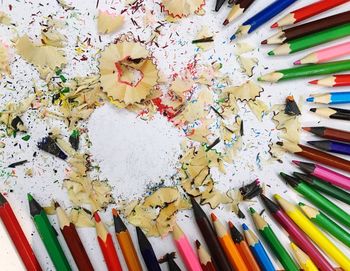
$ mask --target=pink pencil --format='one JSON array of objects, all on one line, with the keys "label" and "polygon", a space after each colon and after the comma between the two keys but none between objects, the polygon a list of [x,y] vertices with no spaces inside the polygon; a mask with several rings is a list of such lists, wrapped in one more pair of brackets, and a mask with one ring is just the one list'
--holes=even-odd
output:
[{"label": "pink pencil", "polygon": [[350,190],[350,178],[346,176],[336,172],[332,170],[316,164],[305,162],[304,162],[293,160],[292,162],[297,165],[300,169],[307,173],[323,180],[327,181],[332,184],[338,186],[347,190]]},{"label": "pink pencil", "polygon": [[202,271],[202,269],[198,259],[188,240],[186,236],[181,229],[176,223],[173,229],[173,233],[172,231],[174,241],[179,253],[185,264],[187,270],[192,271]]},{"label": "pink pencil", "polygon": [[295,65],[310,64],[320,63],[324,62],[346,55],[350,54],[350,42],[347,42],[340,44],[316,51],[308,55],[300,60],[295,61],[294,63]]}]

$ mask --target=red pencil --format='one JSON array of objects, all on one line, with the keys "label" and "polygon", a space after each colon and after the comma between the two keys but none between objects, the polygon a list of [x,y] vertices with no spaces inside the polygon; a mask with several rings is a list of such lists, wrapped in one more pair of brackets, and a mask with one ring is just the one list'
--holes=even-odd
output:
[{"label": "red pencil", "polygon": [[350,86],[350,74],[341,74],[337,75],[334,75],[323,79],[315,80],[309,82],[310,84],[314,84],[318,85],[331,87],[346,86]]},{"label": "red pencil", "polygon": [[16,249],[20,256],[25,266],[28,271],[38,271],[42,270],[38,261],[21,227],[20,226],[18,221],[10,205],[3,195],[0,192],[0,216],[16,248]]},{"label": "red pencil", "polygon": [[96,228],[97,238],[108,269],[110,271],[122,271],[122,270],[118,256],[115,248],[113,242],[111,234],[108,232],[99,215],[97,211],[96,211],[93,216],[96,224],[95,226]]},{"label": "red pencil", "polygon": [[203,271],[215,271],[217,270],[214,265],[212,261],[212,259],[208,252],[202,247],[201,243],[197,240],[195,242],[199,259],[200,261],[201,267]]},{"label": "red pencil", "polygon": [[285,16],[281,19],[272,25],[271,28],[275,28],[293,24],[297,23],[311,17],[338,6],[345,3],[349,1],[350,0],[321,0],[293,11]]}]

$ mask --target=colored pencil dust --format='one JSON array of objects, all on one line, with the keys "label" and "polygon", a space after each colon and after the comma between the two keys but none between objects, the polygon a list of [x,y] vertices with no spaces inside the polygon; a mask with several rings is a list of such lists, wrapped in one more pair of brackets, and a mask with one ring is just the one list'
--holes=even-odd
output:
[{"label": "colored pencil dust", "polygon": [[350,143],[350,132],[342,130],[326,127],[320,126],[322,127],[303,127],[302,129],[320,137],[333,140],[341,141],[345,142]]},{"label": "colored pencil dust", "polygon": [[350,60],[345,60],[341,61],[332,62],[317,64],[304,66],[300,66],[287,69],[279,70],[262,76],[257,79],[260,81],[277,82],[283,80],[288,80],[305,77],[310,77],[314,76],[319,75],[331,74],[340,72],[350,70]]},{"label": "colored pencil dust", "polygon": [[318,269],[315,265],[311,260],[309,256],[306,254],[298,247],[292,242],[290,244],[294,257],[297,261],[301,268],[305,271],[318,271]]},{"label": "colored pencil dust", "polygon": [[306,19],[333,8],[338,6],[344,3],[348,2],[348,0],[336,0],[328,1],[320,0],[318,1],[293,11],[289,13],[281,19],[272,25],[271,28],[275,28],[293,24],[297,23]]},{"label": "colored pencil dust", "polygon": [[350,178],[344,175],[327,168],[320,165],[315,164],[306,162],[304,162],[293,160],[293,163],[297,165],[301,170],[311,175],[326,181],[330,183],[348,190],[350,190]]},{"label": "colored pencil dust", "polygon": [[342,154],[346,155],[350,155],[350,145],[348,144],[335,141],[327,140],[320,140],[318,141],[308,141],[308,145],[309,144],[319,149],[329,152]]},{"label": "colored pencil dust", "polygon": [[110,234],[101,220],[101,219],[97,211],[96,211],[93,216],[95,223],[97,238],[100,248],[109,271],[122,271],[122,270],[116,250],[114,246],[111,234]]},{"label": "colored pencil dust", "polygon": [[350,234],[329,218],[324,214],[316,209],[303,203],[299,203],[299,205],[302,210],[307,217],[313,222],[321,228],[332,235],[340,241],[349,247],[350,247]]},{"label": "colored pencil dust", "polygon": [[236,246],[231,238],[229,234],[225,229],[224,225],[217,218],[213,212],[211,215],[212,220],[217,236],[222,247],[232,267],[236,270],[248,271],[248,269],[243,260]]},{"label": "colored pencil dust", "polygon": [[332,93],[318,94],[313,94],[305,101],[310,102],[311,102],[323,104],[338,104],[349,103],[350,101],[350,92],[330,92]]},{"label": "colored pencil dust", "polygon": [[218,270],[222,271],[231,270],[231,267],[224,253],[213,229],[208,218],[201,207],[199,205],[194,198],[191,197],[192,208],[193,208],[195,219],[200,230],[211,254],[213,261],[214,266],[216,266]]},{"label": "colored pencil dust", "polygon": [[290,41],[284,44],[269,52],[268,55],[272,56],[277,55],[285,55],[290,54],[310,48],[315,46],[348,36],[350,33],[350,23],[343,25],[328,29],[306,36]]},{"label": "colored pencil dust", "polygon": [[234,20],[246,11],[251,5],[255,0],[238,0],[240,1],[236,1],[236,2],[232,7],[228,15],[223,24],[223,25],[227,25],[228,24]]},{"label": "colored pencil dust", "polygon": [[347,192],[337,187],[326,181],[320,179],[313,176],[300,173],[296,172],[293,172],[293,175],[309,185],[315,189],[328,195],[350,205],[350,193]]},{"label": "colored pencil dust", "polygon": [[120,217],[116,209],[112,209],[115,230],[116,236],[124,257],[126,263],[129,270],[137,271],[141,271],[142,267],[140,262],[136,251],[134,246],[129,232],[127,228]]},{"label": "colored pencil dust", "polygon": [[74,225],[69,219],[64,210],[60,206],[56,201],[55,203],[55,207],[58,220],[62,234],[72,255],[75,262],[79,270],[85,270],[90,271],[94,270],[94,269],[87,254],[78,234]]},{"label": "colored pencil dust", "polygon": [[203,271],[215,271],[217,270],[214,265],[212,261],[212,259],[208,252],[206,251],[198,240],[195,241],[195,242],[197,250],[197,253],[200,261],[201,267]]},{"label": "colored pencil dust", "polygon": [[292,240],[307,254],[321,271],[334,271],[334,269],[328,261],[305,234],[289,217],[282,209],[281,207],[271,200],[262,194],[261,193],[261,198],[264,204],[268,210],[272,215],[277,222],[286,230]]},{"label": "colored pencil dust", "polygon": [[346,271],[350,270],[350,261],[331,241],[315,226],[313,224],[309,219],[302,214],[302,212],[289,202],[281,197],[281,196],[276,194],[275,197],[278,202],[283,209],[287,214],[317,245],[321,249],[337,262],[342,268]]},{"label": "colored pencil dust", "polygon": [[40,265],[27,239],[13,211],[9,203],[4,196],[0,192],[0,217],[17,251],[21,258],[23,263],[27,270],[34,271],[40,271],[42,270]]},{"label": "colored pencil dust", "polygon": [[267,271],[275,271],[275,269],[269,257],[260,241],[253,232],[253,231],[250,230],[246,224],[242,224],[243,229],[245,238],[255,257],[255,258],[258,262],[262,270]]},{"label": "colored pencil dust", "polygon": [[231,221],[228,222],[232,239],[234,242],[239,252],[249,271],[259,271],[261,270],[250,249],[242,234],[239,231],[233,224]]},{"label": "colored pencil dust", "polygon": [[299,271],[298,267],[283,246],[271,228],[263,218],[252,208],[250,208],[250,212],[252,216],[255,225],[264,239],[278,259],[284,268],[288,271]]},{"label": "colored pencil dust", "polygon": [[311,202],[316,206],[338,221],[347,226],[350,226],[350,215],[329,200],[311,187],[307,184],[291,176],[281,172],[280,174],[285,181],[298,192]]},{"label": "colored pencil dust", "polygon": [[350,22],[350,10],[342,13],[337,14],[307,23],[289,28],[281,30],[276,34],[261,42],[263,44],[280,44],[299,38],[319,32],[327,29],[345,24]]},{"label": "colored pencil dust", "polygon": [[62,271],[67,270],[72,270],[57,238],[57,233],[53,227],[50,223],[46,214],[43,208],[39,204],[32,196],[33,195],[28,194],[28,199],[29,203],[30,213],[33,219],[35,225],[40,236],[51,259],[56,269]]},{"label": "colored pencil dust", "polygon": [[317,80],[310,81],[309,83],[311,84],[315,84],[317,85],[331,87],[350,86],[350,74],[337,74],[339,75],[334,75],[329,77]]},{"label": "colored pencil dust", "polygon": [[345,120],[349,121],[350,119],[350,110],[332,107],[328,107],[326,108],[310,108],[310,112],[312,112],[323,117],[333,119]]},{"label": "colored pencil dust", "polygon": [[138,238],[139,248],[145,263],[148,270],[157,271],[161,271],[157,258],[155,254],[152,246],[147,238],[143,232],[139,227],[136,227],[137,237]]},{"label": "colored pencil dust", "polygon": [[173,230],[172,234],[175,244],[184,263],[188,271],[199,271],[201,270],[201,266],[196,255],[189,242],[187,237],[181,229],[176,223],[173,228]]}]

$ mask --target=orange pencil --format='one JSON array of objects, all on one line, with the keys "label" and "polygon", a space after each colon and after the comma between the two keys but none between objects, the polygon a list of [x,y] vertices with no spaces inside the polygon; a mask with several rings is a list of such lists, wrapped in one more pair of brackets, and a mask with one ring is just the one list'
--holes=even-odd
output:
[{"label": "orange pencil", "polygon": [[117,239],[122,251],[125,260],[127,265],[128,269],[134,271],[142,271],[142,268],[136,251],[132,241],[131,237],[127,228],[120,217],[117,210],[116,209],[112,209],[113,216],[116,235]]},{"label": "orange pencil", "polygon": [[94,217],[97,236],[98,242],[106,263],[107,267],[109,271],[122,271],[122,270],[116,250],[114,246],[111,234],[110,234],[101,220],[101,219],[97,211],[96,211],[93,216]]},{"label": "orange pencil", "polygon": [[240,254],[236,246],[230,236],[228,232],[225,228],[223,224],[217,218],[214,213],[211,213],[211,218],[219,241],[227,257],[227,258],[231,264],[235,269],[235,270],[244,271],[249,271]]},{"label": "orange pencil", "polygon": [[231,236],[239,252],[247,266],[249,270],[250,271],[261,271],[261,270],[250,249],[242,234],[239,231],[230,220],[228,223],[229,225]]}]

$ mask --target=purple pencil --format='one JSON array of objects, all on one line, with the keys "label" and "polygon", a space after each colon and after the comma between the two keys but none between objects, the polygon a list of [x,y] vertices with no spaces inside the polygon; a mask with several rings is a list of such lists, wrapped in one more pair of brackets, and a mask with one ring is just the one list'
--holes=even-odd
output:
[{"label": "purple pencil", "polygon": [[317,164],[293,160],[292,162],[298,166],[301,170],[311,175],[326,181],[332,184],[347,190],[350,190],[350,178],[344,175],[327,168],[319,165]]},{"label": "purple pencil", "polygon": [[277,222],[288,232],[289,236],[311,259],[318,268],[322,271],[336,271],[332,266],[320,252],[313,244],[310,240],[302,231],[284,212],[279,205],[278,205],[262,194],[261,193],[261,198],[267,208]]}]

